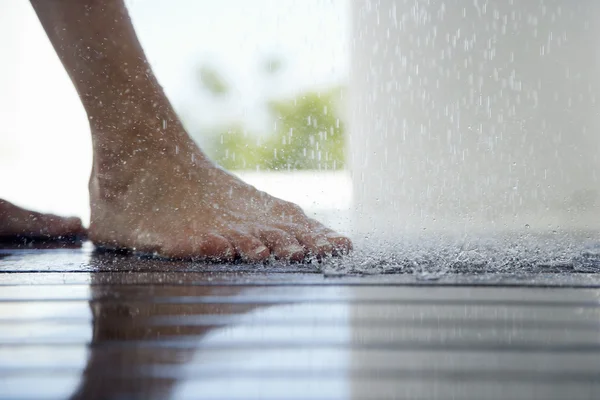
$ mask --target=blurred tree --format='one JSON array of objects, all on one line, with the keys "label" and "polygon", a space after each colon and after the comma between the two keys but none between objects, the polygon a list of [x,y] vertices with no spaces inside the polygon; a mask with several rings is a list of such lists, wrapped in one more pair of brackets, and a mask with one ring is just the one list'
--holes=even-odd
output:
[{"label": "blurred tree", "polygon": [[260,136],[248,134],[241,126],[234,126],[224,130],[222,133],[215,135],[215,139],[212,144],[207,150],[209,156],[217,163],[226,169],[235,170],[257,169],[264,165],[263,158],[263,150],[260,144]]},{"label": "blurred tree", "polygon": [[[232,125],[217,131],[206,150],[209,156],[224,168],[234,170],[254,169],[271,170],[334,170],[343,168],[345,164],[345,128],[340,115],[340,105],[344,92],[342,87],[336,87],[323,92],[309,91],[288,99],[278,99],[270,101],[267,106],[275,124],[275,130],[269,135],[259,135],[247,132],[241,124]],[[229,91],[229,86],[216,70],[206,65],[199,69],[199,79],[203,88],[216,98],[226,95]],[[275,57],[264,62],[265,71],[270,76],[276,75],[282,67],[283,63]]]},{"label": "blurred tree", "polygon": [[264,163],[266,168],[279,170],[312,169],[341,169],[344,165],[344,152],[345,148],[344,127],[339,115],[339,101],[343,92],[338,88],[323,93],[313,92],[304,93],[292,99],[272,101],[269,105],[272,114],[276,122],[276,130],[274,135],[269,138],[264,147]]}]

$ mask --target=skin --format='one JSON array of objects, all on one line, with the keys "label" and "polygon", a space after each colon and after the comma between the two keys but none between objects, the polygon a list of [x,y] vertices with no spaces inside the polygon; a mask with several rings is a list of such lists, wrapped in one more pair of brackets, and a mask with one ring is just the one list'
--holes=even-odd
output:
[{"label": "skin", "polygon": [[9,240],[22,237],[45,239],[72,236],[82,236],[86,233],[79,218],[67,218],[49,214],[44,214],[27,210],[6,201],[0,199],[0,240]]},{"label": "skin", "polygon": [[[300,261],[309,255],[320,256],[349,252],[352,247],[350,240],[307,217],[298,206],[261,192],[214,165],[188,135],[154,75],[136,36],[123,0],[30,0],[50,40],[75,86],[89,119],[93,145],[93,166],[89,186],[90,194],[91,220],[87,235],[96,245],[112,249],[126,249],[152,253],[171,258],[203,258],[220,261],[230,261],[237,257],[252,262],[264,260],[272,256],[281,259]],[[38,219],[40,226],[21,229],[25,231],[66,232],[57,228],[70,226],[73,220],[54,217],[53,221],[47,218]],[[8,235],[22,228],[5,223],[11,217],[11,207],[0,213],[0,235]],[[72,231],[80,231],[80,223]]]}]

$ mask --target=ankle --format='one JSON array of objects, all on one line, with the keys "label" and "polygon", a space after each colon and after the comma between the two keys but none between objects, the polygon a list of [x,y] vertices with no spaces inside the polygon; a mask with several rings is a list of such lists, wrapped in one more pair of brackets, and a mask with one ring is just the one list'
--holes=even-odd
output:
[{"label": "ankle", "polygon": [[99,173],[114,169],[129,168],[129,164],[137,165],[142,162],[171,153],[175,153],[186,146],[185,133],[174,112],[166,107],[157,107],[153,112],[145,111],[143,106],[127,102],[118,101],[111,103],[112,111],[106,112],[102,109],[88,111],[92,136],[94,159],[94,165]]},{"label": "ankle", "polygon": [[202,170],[207,170],[214,167],[213,163],[204,155],[183,130],[183,135],[168,133],[163,136],[157,137],[151,134],[145,135],[141,132],[139,136],[127,135],[121,143],[107,142],[105,137],[94,139],[94,158],[90,184],[90,193],[93,198],[110,200],[119,198],[133,190],[141,191],[146,194],[153,190],[161,190],[172,184],[172,180],[176,178],[183,178],[190,179]]}]

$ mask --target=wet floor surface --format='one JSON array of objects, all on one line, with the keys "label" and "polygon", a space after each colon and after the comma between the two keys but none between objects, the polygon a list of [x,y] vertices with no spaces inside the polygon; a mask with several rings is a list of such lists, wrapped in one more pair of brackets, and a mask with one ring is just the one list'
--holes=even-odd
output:
[{"label": "wet floor surface", "polygon": [[600,399],[600,280],[595,274],[499,276],[448,276],[436,281],[422,281],[412,275],[324,276],[320,264],[212,265],[184,262],[173,262],[94,252],[87,245],[82,249],[0,249],[0,399],[150,399],[154,398],[199,399]]}]

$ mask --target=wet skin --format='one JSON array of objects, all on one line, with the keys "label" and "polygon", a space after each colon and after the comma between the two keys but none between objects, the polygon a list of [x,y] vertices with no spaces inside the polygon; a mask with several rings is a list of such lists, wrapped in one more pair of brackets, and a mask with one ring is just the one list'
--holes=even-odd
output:
[{"label": "wet skin", "polygon": [[26,238],[47,240],[78,236],[85,236],[85,230],[79,218],[67,218],[49,214],[44,214],[27,210],[17,206],[9,202],[0,199],[0,241],[8,241],[20,238]]},{"label": "wet skin", "polygon": [[[206,259],[217,261],[230,261],[237,258],[253,262],[274,258],[299,261],[310,255],[323,256],[348,252],[352,247],[350,240],[307,217],[298,206],[273,197],[250,186],[214,165],[188,135],[155,77],[140,45],[122,0],[66,0],[62,1],[30,0],[78,93],[89,119],[94,159],[89,188],[90,194],[91,220],[87,236],[97,245],[112,249],[124,249],[155,253],[163,257]],[[0,235],[10,236],[14,232],[47,232],[50,236],[81,232],[81,224],[77,220],[38,215],[35,220],[38,225],[30,225],[34,219],[15,218],[9,206],[0,217]]]}]

